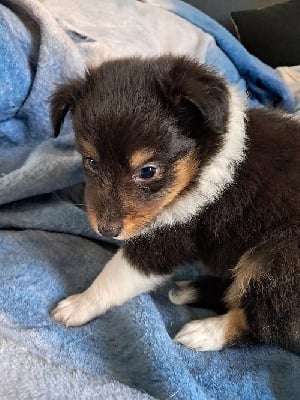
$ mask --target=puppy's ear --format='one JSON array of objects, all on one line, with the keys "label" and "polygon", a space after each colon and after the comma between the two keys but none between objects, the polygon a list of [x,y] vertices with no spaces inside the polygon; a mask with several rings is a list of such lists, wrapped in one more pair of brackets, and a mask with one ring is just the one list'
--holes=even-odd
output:
[{"label": "puppy's ear", "polygon": [[82,80],[77,79],[68,82],[57,86],[56,90],[51,97],[51,118],[53,129],[53,136],[57,137],[59,134],[66,115],[68,111],[73,109],[76,102],[80,97],[81,86]]},{"label": "puppy's ear", "polygon": [[229,93],[227,86],[224,80],[215,73],[207,68],[185,57],[178,57],[170,69],[168,78],[160,81],[161,90],[178,117],[187,124],[192,125],[196,128],[205,125],[211,130],[218,132],[223,131],[228,119]]}]

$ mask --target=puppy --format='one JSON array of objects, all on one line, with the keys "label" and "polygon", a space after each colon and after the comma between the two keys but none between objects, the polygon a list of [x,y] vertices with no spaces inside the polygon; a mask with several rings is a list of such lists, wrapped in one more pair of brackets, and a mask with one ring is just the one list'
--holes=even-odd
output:
[{"label": "puppy", "polygon": [[146,59],[131,58],[108,62],[87,72],[85,78],[71,81],[58,87],[52,98],[52,120],[56,137],[66,114],[70,110],[79,153],[81,153],[86,177],[86,204],[91,225],[100,235],[123,240],[123,244],[89,288],[60,302],[52,312],[52,319],[68,326],[79,326],[133,297],[157,287],[167,281],[177,265],[200,260],[212,269],[213,276],[203,277],[196,282],[180,282],[170,293],[170,299],[176,304],[194,304],[215,310],[222,315],[191,322],[184,326],[176,336],[176,341],[190,348],[202,351],[215,350],[246,343],[249,339],[290,349],[299,344],[300,336],[299,288],[300,284],[300,124],[293,116],[266,109],[247,109],[237,90],[206,67],[185,57],[164,56]]}]

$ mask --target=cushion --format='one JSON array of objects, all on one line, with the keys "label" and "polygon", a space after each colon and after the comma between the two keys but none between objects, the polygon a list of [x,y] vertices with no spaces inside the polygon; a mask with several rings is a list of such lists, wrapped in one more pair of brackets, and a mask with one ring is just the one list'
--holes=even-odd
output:
[{"label": "cushion", "polygon": [[247,49],[251,53],[273,67],[282,66],[291,66],[300,64],[300,0],[294,0],[262,9],[254,10],[232,12],[231,16],[237,32],[236,33],[240,41]]}]

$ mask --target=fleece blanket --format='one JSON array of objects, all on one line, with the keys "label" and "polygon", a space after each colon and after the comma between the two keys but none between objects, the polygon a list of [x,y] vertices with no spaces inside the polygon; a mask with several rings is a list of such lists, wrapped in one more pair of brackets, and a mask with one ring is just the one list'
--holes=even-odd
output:
[{"label": "fleece blanket", "polygon": [[[83,73],[87,64],[97,64],[108,58],[134,54],[147,55],[169,52],[184,53],[215,66],[228,80],[249,93],[249,103],[274,105],[290,109],[293,105],[292,96],[275,72],[247,53],[233,37],[215,22],[197,10],[179,1],[164,2],[125,0],[102,2],[90,0],[48,0],[41,4],[35,0],[2,0],[0,6],[0,347],[1,356],[0,398],[89,399],[285,399],[298,398],[300,391],[299,383],[300,361],[298,355],[270,346],[255,346],[218,352],[197,353],[174,343],[171,339],[181,326],[190,320],[212,315],[208,310],[180,307],[170,304],[167,297],[171,282],[154,293],[142,295],[111,311],[82,327],[68,329],[53,322],[48,313],[60,298],[85,289],[92,281],[115,250],[116,244],[100,241],[89,227],[82,203],[82,173],[79,157],[74,148],[74,139],[69,120],[64,126],[63,135],[54,141],[49,118],[49,98],[56,84]],[[185,276],[178,270],[177,277],[182,278],[196,274],[192,266]]]}]

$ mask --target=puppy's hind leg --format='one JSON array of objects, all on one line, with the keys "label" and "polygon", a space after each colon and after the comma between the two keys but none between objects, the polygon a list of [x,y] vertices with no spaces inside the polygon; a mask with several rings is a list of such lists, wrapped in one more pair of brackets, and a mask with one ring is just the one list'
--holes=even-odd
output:
[{"label": "puppy's hind leg", "polygon": [[252,250],[246,253],[239,262],[234,272],[235,280],[226,295],[227,304],[232,307],[244,307],[251,335],[256,341],[283,347],[287,349],[292,349],[300,345],[300,230],[298,226],[275,231]]},{"label": "puppy's hind leg", "polygon": [[288,349],[292,349],[300,345],[300,314],[299,310],[300,302],[299,286],[300,282],[300,233],[299,228],[293,227],[288,229],[274,232],[257,246],[244,254],[234,270],[234,279],[225,296],[229,310],[226,314],[216,317],[191,322],[185,325],[174,339],[185,346],[201,351],[210,350],[219,350],[224,348],[243,344],[251,338],[259,342],[281,346]]}]

